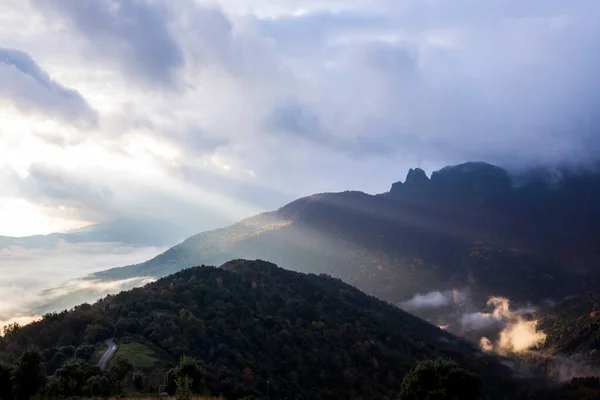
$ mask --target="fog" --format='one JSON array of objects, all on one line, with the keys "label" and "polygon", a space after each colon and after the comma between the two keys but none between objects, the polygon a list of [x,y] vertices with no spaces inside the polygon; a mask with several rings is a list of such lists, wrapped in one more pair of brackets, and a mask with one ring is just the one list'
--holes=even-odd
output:
[{"label": "fog", "polygon": [[[111,242],[102,243],[92,242],[74,244],[61,241],[49,247],[31,248],[12,246],[0,249],[0,289],[2,293],[0,300],[0,327],[14,321],[25,323],[36,317],[33,310],[43,304],[68,292],[83,289],[91,289],[100,297],[108,292],[113,292],[147,283],[152,278],[143,277],[108,283],[103,283],[78,279],[91,273],[114,267],[143,262],[165,250],[164,248],[127,245]],[[62,289],[56,290],[51,289],[60,285]]]},{"label": "fog", "polygon": [[537,321],[532,317],[537,307],[531,306],[511,309],[510,299],[502,297],[490,297],[485,305],[479,306],[470,299],[468,290],[454,290],[442,292],[436,291],[424,294],[418,294],[408,301],[398,304],[401,308],[427,319],[440,327],[453,333],[467,338],[478,344],[482,350],[506,354],[517,352],[522,352],[532,347],[543,343],[546,337],[545,333],[537,330]]}]

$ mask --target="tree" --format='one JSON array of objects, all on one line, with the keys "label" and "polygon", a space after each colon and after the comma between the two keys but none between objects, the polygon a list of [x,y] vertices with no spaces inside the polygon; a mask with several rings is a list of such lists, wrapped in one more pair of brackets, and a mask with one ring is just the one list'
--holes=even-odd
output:
[{"label": "tree", "polygon": [[13,322],[15,323],[8,324],[3,327],[3,332],[4,336],[9,336],[16,333],[20,330],[21,327],[20,326],[17,322]]},{"label": "tree", "polygon": [[481,393],[481,378],[462,369],[454,361],[443,359],[437,359],[435,360],[428,360],[419,362],[415,368],[406,375],[402,383],[399,400],[479,400]]},{"label": "tree", "polygon": [[84,387],[85,387],[89,379],[95,376],[101,375],[101,370],[97,367],[79,360],[71,361],[64,364],[56,371],[51,379],[51,384],[48,385],[48,394],[55,397],[66,398],[77,396],[82,396],[86,394]]},{"label": "tree", "polygon": [[164,390],[171,394],[177,392],[178,384],[185,377],[189,378],[190,388],[193,393],[201,393],[203,389],[204,372],[200,366],[198,366],[196,360],[193,358],[184,356],[180,360],[177,366],[166,373],[164,381]]},{"label": "tree", "polygon": [[70,346],[76,344],[77,340],[76,336],[72,331],[68,330],[61,335],[58,341],[58,346]]},{"label": "tree", "polygon": [[41,362],[41,358],[39,350],[32,348],[27,350],[26,350],[17,362],[13,371],[12,379],[14,396],[18,400],[28,400],[36,394],[46,384],[46,377],[45,370]]},{"label": "tree", "polygon": [[89,360],[94,353],[96,348],[92,345],[86,344],[83,345],[79,346],[76,350],[75,354],[76,358],[81,359],[85,361]]},{"label": "tree", "polygon": [[47,369],[47,373],[51,375],[52,374],[64,364],[68,359],[68,358],[65,354],[60,351],[55,352],[49,361],[45,364]]},{"label": "tree", "polygon": [[143,390],[146,385],[146,381],[144,376],[141,372],[137,371],[133,374],[132,378],[132,382],[135,389],[139,392]]},{"label": "tree", "polygon": [[121,388],[121,384],[124,379],[129,373],[133,369],[133,365],[129,361],[124,358],[120,356],[116,356],[110,364],[109,377],[112,383],[119,389]]},{"label": "tree", "polygon": [[108,378],[100,375],[96,375],[88,379],[85,387],[84,388],[85,393],[89,396],[96,397],[108,397],[111,392],[111,384]]},{"label": "tree", "polygon": [[190,400],[192,396],[192,392],[191,388],[192,384],[192,380],[188,376],[184,375],[177,378],[176,385],[176,400]]},{"label": "tree", "polygon": [[4,363],[0,362],[0,400],[12,400],[12,383],[11,378],[12,370],[11,366]]}]

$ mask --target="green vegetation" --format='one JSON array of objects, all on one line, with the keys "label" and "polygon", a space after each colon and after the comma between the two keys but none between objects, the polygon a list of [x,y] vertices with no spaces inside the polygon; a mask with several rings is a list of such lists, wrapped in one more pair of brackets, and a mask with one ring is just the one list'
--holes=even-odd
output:
[{"label": "green vegetation", "polygon": [[40,354],[37,350],[29,349],[17,360],[17,362],[11,373],[12,388],[15,400],[28,400],[46,385],[46,376],[43,366],[41,365]]},{"label": "green vegetation", "polygon": [[193,393],[201,393],[204,388],[204,371],[197,363],[196,359],[189,357],[182,357],[180,361],[176,367],[168,371],[164,378],[163,389],[169,393],[176,393],[178,397],[189,397]]},{"label": "green vegetation", "polygon": [[591,292],[582,295],[571,297],[552,307],[544,310],[538,314],[538,329],[542,330],[548,335],[543,348],[556,354],[569,355],[577,354],[591,364],[600,365],[600,293]]},{"label": "green vegetation", "polygon": [[128,338],[120,343],[114,358],[120,357],[126,360],[136,369],[145,369],[153,367],[158,361],[156,354],[152,349],[136,340]]},{"label": "green vegetation", "polygon": [[[185,384],[184,376],[191,378],[191,392],[235,399],[249,396],[279,398],[336,400],[342,398],[393,399],[399,394],[403,377],[421,360],[449,357],[466,370],[481,374],[485,395],[492,399],[515,395],[518,386],[511,380],[508,369],[455,337],[401,310],[328,276],[307,275],[284,270],[263,261],[234,261],[220,268],[198,267],[185,270],[146,286],[103,299],[94,305],[81,305],[71,311],[47,315],[40,321],[23,327],[0,340],[0,357],[14,363],[23,351],[33,344],[41,349],[40,361],[47,370],[53,390],[78,396],[141,392],[157,392],[161,386],[174,395]],[[84,347],[113,336],[121,339],[123,348],[104,373],[75,357],[76,352],[85,353]],[[147,375],[144,369],[153,360],[152,370],[162,368],[167,373],[159,378]],[[181,359],[179,366],[167,371],[173,359]],[[74,391],[67,382],[84,382]]]},{"label": "green vegetation", "polygon": [[403,381],[401,390],[399,400],[476,400],[480,399],[482,382],[479,377],[462,369],[453,361],[441,359],[435,360],[428,360],[420,362],[415,368],[407,374]]}]

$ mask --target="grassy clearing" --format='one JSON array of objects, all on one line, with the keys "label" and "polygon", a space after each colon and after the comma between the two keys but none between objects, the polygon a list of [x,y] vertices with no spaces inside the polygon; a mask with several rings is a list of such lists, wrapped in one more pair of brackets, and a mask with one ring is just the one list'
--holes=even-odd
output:
[{"label": "grassy clearing", "polygon": [[137,369],[144,369],[153,367],[158,360],[154,351],[147,346],[135,340],[127,341],[123,340],[118,347],[115,357],[120,356],[127,360]]}]

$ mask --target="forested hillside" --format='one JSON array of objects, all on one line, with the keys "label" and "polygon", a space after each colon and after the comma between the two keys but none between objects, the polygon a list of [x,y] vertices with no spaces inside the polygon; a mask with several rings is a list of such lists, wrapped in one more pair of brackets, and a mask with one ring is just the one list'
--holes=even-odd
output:
[{"label": "forested hillside", "polygon": [[[122,379],[124,390],[138,370],[149,380],[136,382],[146,390],[159,390],[163,381],[160,377],[151,378],[151,371],[161,368],[165,371],[184,355],[198,361],[202,389],[215,395],[222,394],[231,399],[252,395],[260,397],[306,399],[392,399],[399,393],[403,377],[420,359],[452,358],[461,366],[482,376],[484,393],[491,398],[503,398],[516,390],[509,369],[457,338],[395,307],[367,295],[337,279],[288,271],[263,261],[233,261],[220,268],[198,267],[187,269],[146,286],[106,298],[93,305],[82,305],[71,311],[47,315],[40,321],[24,327],[12,327],[0,343],[0,356],[11,364],[31,345],[41,348],[41,359],[50,377],[49,384],[56,392],[67,393],[60,378],[80,369],[72,366],[72,359],[92,360],[95,347],[106,338],[115,337],[121,341],[121,347],[107,375],[109,380]],[[76,375],[86,381],[102,373],[89,367]]]},{"label": "forested hillside", "polygon": [[589,292],[584,294],[568,298],[553,307],[547,308],[538,314],[538,329],[543,330],[547,335],[544,348],[559,354],[570,355],[576,354],[593,364],[600,366],[600,292]]}]

